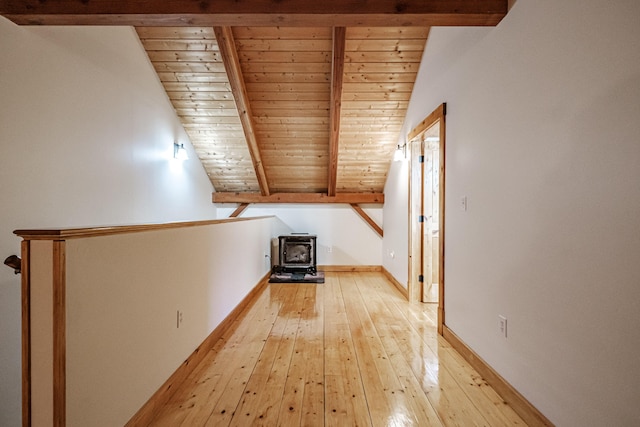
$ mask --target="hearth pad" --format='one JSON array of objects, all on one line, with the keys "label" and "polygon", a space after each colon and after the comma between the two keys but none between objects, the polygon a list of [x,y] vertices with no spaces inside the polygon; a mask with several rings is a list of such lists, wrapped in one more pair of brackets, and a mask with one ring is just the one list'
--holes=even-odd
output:
[{"label": "hearth pad", "polygon": [[324,283],[325,280],[324,276],[324,272],[320,271],[315,274],[311,274],[302,272],[288,272],[274,273],[270,276],[269,283]]}]

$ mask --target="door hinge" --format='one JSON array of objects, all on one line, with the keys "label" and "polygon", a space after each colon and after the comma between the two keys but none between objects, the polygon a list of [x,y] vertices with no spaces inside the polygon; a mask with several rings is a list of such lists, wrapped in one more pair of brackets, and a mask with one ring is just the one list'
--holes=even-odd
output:
[{"label": "door hinge", "polygon": [[423,275],[419,275],[418,278],[418,282],[423,283],[424,281],[424,277]]},{"label": "door hinge", "polygon": [[418,162],[420,163],[424,163],[424,155],[420,155],[419,157],[418,155]]},{"label": "door hinge", "polygon": [[423,223],[425,221],[425,217],[424,215],[420,215],[418,218],[418,222],[421,223]]}]

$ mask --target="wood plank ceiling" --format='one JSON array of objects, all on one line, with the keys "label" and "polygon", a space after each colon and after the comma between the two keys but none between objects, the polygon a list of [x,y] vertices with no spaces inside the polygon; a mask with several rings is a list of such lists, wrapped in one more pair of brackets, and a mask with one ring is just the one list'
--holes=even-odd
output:
[{"label": "wood plank ceiling", "polygon": [[497,25],[507,12],[509,0],[358,0],[346,2],[342,0],[218,0],[214,2],[149,0],[133,2],[126,0],[91,0],[59,2],[24,0],[0,1],[0,14],[20,25],[133,25],[216,190],[212,201],[241,203],[290,202],[382,203],[384,183],[431,26]]},{"label": "wood plank ceiling", "polygon": [[[351,27],[336,31],[330,27],[176,27],[136,27],[139,37],[217,192],[274,194],[283,193],[382,193],[386,176],[404,118],[429,30],[429,27]],[[230,69],[234,64],[224,64],[224,44],[230,42],[228,56],[237,57],[239,69],[239,88],[234,96]],[[267,181],[261,189],[256,157],[260,160]],[[250,148],[250,138],[255,138],[254,162]],[[332,152],[337,160],[333,172],[331,166]],[[249,115],[244,125],[239,111]],[[332,95],[337,97],[337,102],[331,103]],[[330,130],[338,128],[335,136]]]}]

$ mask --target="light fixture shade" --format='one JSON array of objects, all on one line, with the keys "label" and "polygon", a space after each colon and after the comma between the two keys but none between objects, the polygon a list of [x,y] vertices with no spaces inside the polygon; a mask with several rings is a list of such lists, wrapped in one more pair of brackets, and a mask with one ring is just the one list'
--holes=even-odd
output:
[{"label": "light fixture shade", "polygon": [[406,144],[401,145],[399,144],[394,152],[393,161],[402,161],[406,160]]},{"label": "light fixture shade", "polygon": [[180,144],[176,143],[174,143],[174,158],[178,160],[187,160],[188,158],[188,154],[184,146],[184,144]]}]

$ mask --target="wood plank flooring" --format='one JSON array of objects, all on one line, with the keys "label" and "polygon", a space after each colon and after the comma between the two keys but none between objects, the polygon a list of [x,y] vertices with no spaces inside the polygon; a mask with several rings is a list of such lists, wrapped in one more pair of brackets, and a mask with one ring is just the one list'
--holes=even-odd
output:
[{"label": "wood plank flooring", "polygon": [[194,371],[177,389],[173,397],[156,415],[151,424],[155,426],[496,426],[526,426],[524,422],[436,331],[436,306],[431,304],[409,304],[381,273],[326,273],[325,284],[270,284],[246,310]]}]

